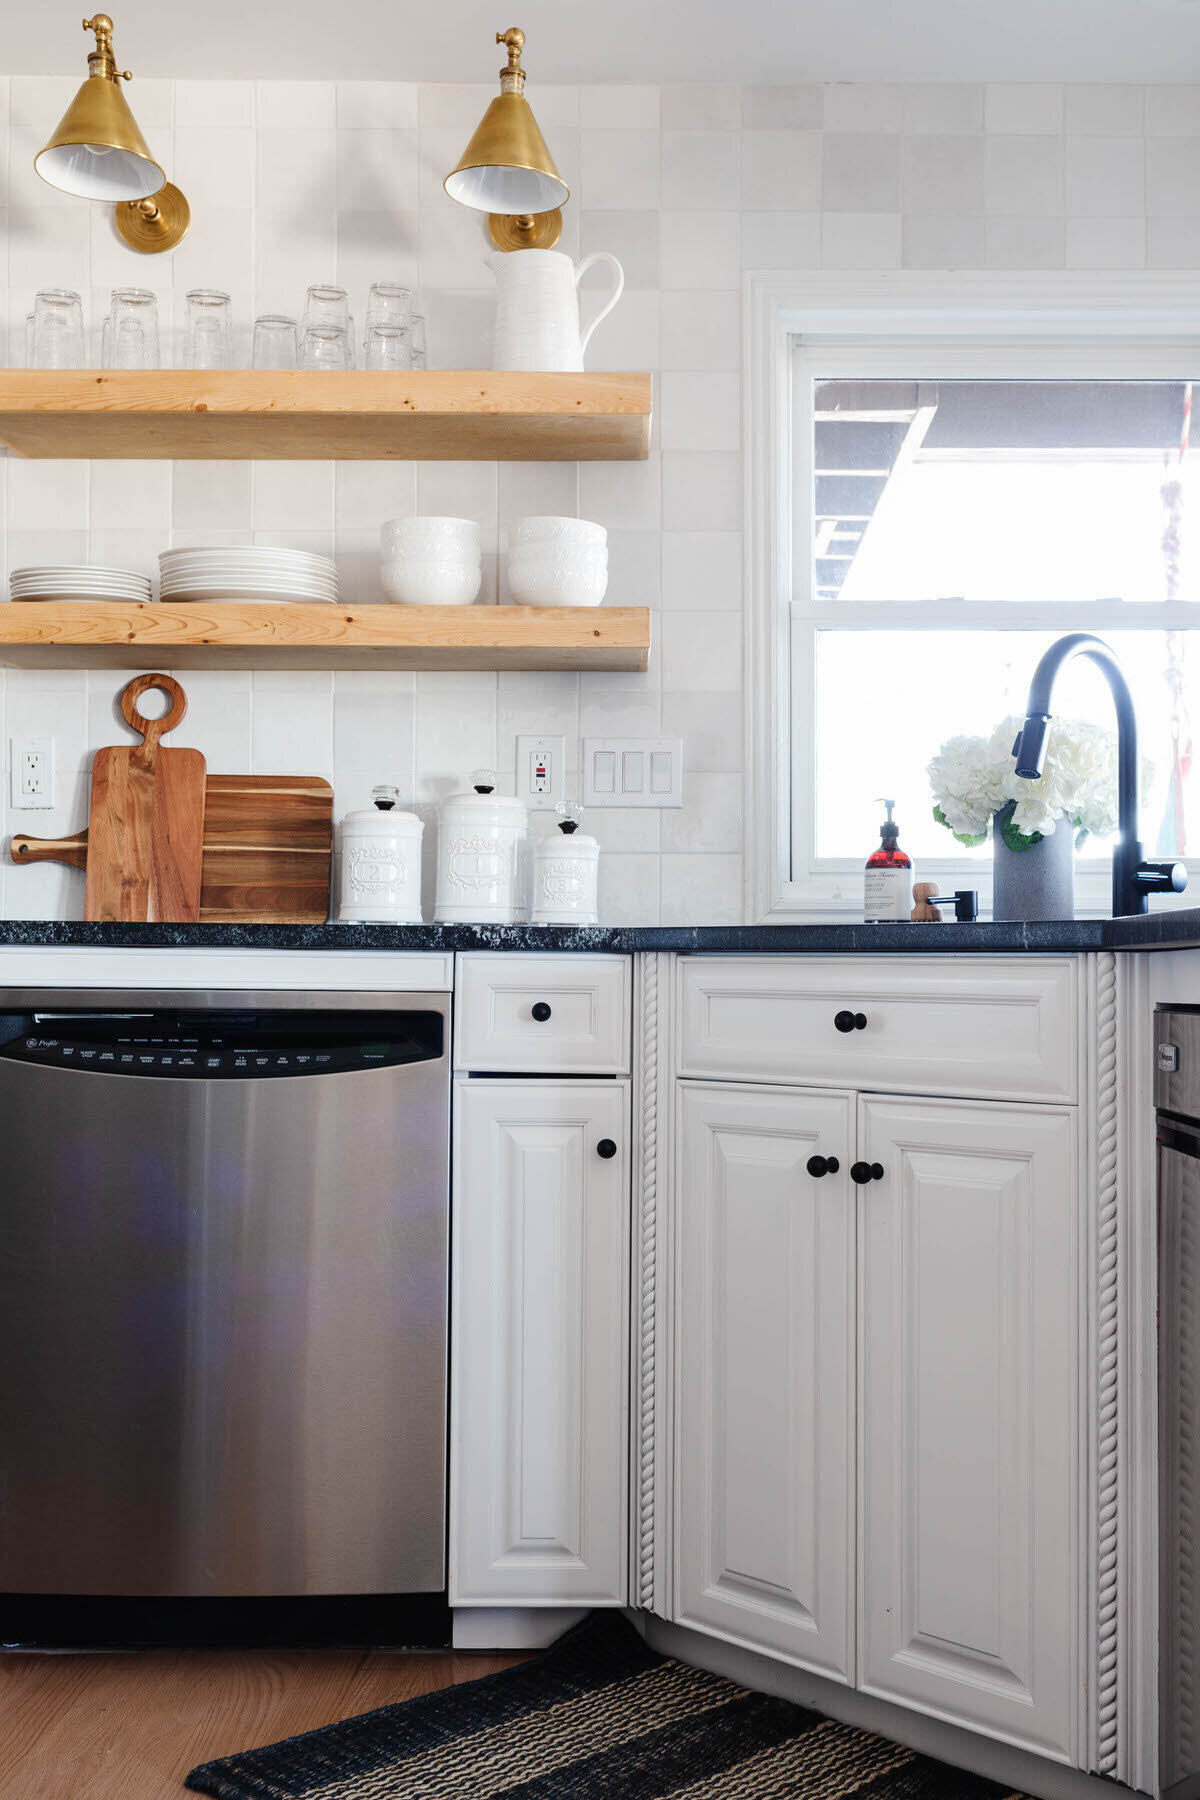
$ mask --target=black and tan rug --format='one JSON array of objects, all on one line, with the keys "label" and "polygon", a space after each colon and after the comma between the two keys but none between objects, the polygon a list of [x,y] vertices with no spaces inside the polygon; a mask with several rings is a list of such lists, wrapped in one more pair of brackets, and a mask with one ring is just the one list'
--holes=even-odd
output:
[{"label": "black and tan rug", "polygon": [[743,1690],[727,1680],[658,1656],[621,1617],[596,1613],[537,1658],[509,1670],[371,1712],[313,1732],[197,1767],[185,1786],[221,1800],[499,1800],[796,1800],[998,1800],[1011,1791],[782,1700]]}]

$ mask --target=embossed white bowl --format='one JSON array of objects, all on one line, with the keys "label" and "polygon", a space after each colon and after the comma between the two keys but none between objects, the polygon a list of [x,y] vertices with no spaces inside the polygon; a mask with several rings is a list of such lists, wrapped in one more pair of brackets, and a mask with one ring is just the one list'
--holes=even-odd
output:
[{"label": "embossed white bowl", "polygon": [[515,521],[509,529],[509,544],[512,549],[529,545],[555,545],[567,552],[588,547],[604,548],[607,543],[607,532],[605,527],[591,521],[565,516],[538,515],[525,517]]},{"label": "embossed white bowl", "polygon": [[602,603],[608,587],[607,557],[527,557],[513,555],[508,562],[508,586],[512,600],[521,605],[591,607]]},{"label": "embossed white bowl", "polygon": [[430,559],[443,556],[460,559],[478,555],[480,550],[480,525],[476,520],[434,516],[390,520],[381,527],[381,544],[386,558],[401,553],[425,557]]},{"label": "embossed white bowl", "polygon": [[455,562],[408,557],[385,560],[381,570],[382,586],[390,599],[401,604],[458,606],[471,604],[478,595],[482,579],[480,561],[459,560]]}]

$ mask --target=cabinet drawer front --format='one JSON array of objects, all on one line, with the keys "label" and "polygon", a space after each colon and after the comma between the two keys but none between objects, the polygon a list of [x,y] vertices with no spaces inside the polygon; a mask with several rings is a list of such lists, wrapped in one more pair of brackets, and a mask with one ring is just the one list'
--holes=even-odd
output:
[{"label": "cabinet drawer front", "polygon": [[573,1073],[625,1073],[631,1065],[631,959],[625,956],[482,953],[459,956],[454,1060],[458,1068],[494,1071]]},{"label": "cabinet drawer front", "polygon": [[686,959],[681,962],[680,1073],[689,1076],[864,1086],[1009,1099],[1074,1100],[1077,1096],[1077,965],[1074,959],[1019,957],[869,957]]}]

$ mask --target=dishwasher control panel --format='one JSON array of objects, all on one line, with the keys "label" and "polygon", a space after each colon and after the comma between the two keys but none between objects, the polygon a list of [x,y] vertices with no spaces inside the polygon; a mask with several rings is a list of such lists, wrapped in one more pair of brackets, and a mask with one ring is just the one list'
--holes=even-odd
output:
[{"label": "dishwasher control panel", "polygon": [[369,1037],[363,1031],[363,1015],[304,1013],[265,1013],[226,1020],[203,1014],[129,1017],[36,1015],[7,1023],[19,1027],[0,1044],[0,1057],[8,1060],[103,1074],[182,1079],[259,1079],[353,1072],[435,1059],[443,1054],[443,1021],[439,1014],[415,1012],[369,1016]]}]

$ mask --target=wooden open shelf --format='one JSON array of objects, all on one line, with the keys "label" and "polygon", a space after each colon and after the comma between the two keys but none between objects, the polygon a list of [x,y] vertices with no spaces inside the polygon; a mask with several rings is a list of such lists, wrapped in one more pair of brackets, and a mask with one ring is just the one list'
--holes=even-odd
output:
[{"label": "wooden open shelf", "polygon": [[0,604],[0,666],[43,668],[194,668],[415,670],[645,670],[650,659],[650,614],[647,608],[537,608],[509,606],[424,607],[382,604],[360,606],[294,603],[129,603],[116,604],[19,602]]},{"label": "wooden open shelf", "polygon": [[368,372],[276,371],[0,371],[0,442],[21,457],[313,460],[637,460],[648,456],[652,381],[648,373],[523,373],[484,371]]}]

